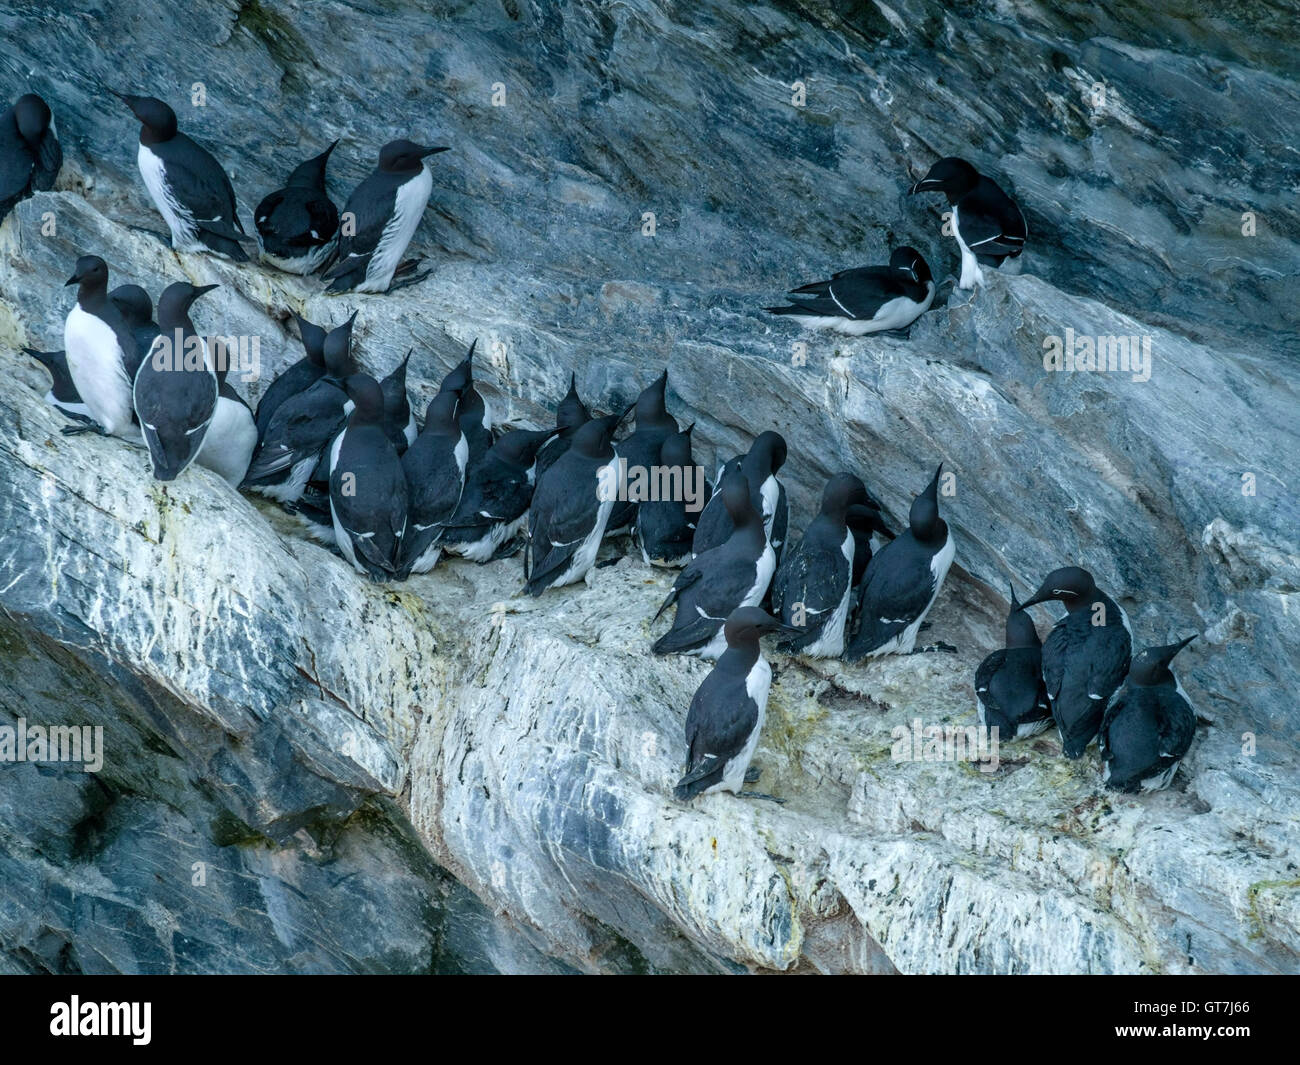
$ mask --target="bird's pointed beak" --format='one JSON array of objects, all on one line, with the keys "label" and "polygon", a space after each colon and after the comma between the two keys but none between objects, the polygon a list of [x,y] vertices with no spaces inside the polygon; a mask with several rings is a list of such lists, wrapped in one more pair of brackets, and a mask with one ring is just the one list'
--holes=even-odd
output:
[{"label": "bird's pointed beak", "polygon": [[75,274],[65,282],[64,288],[79,283],[80,279],[79,275]]},{"label": "bird's pointed beak", "polygon": [[449,150],[451,146],[432,146],[421,148],[419,155],[423,158]]},{"label": "bird's pointed beak", "polygon": [[909,195],[927,191],[934,191],[942,189],[942,183],[935,178],[926,177],[914,183],[908,190]]},{"label": "bird's pointed beak", "polygon": [[204,286],[198,286],[193,289],[193,299],[197,300],[201,296],[220,287],[220,284],[212,284]]}]

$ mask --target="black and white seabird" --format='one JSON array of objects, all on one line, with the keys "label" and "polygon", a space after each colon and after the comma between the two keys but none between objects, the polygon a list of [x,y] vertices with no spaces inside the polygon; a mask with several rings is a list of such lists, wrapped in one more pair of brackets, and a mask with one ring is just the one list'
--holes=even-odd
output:
[{"label": "black and white seabird", "polygon": [[537,597],[545,590],[584,580],[591,572],[618,493],[617,452],[611,440],[618,425],[631,408],[586,422],[573,435],[569,449],[538,480],[528,518],[528,539],[525,556],[526,592]]},{"label": "black and white seabird", "polygon": [[439,392],[453,392],[460,397],[459,419],[469,447],[469,462],[471,467],[477,464],[494,444],[492,416],[486,401],[473,385],[473,358],[477,343],[476,339],[471,344],[465,358],[446,375],[440,385]]},{"label": "black and white seabird", "polygon": [[288,505],[299,501],[324,456],[328,463],[328,446],[347,424],[347,398],[342,382],[357,371],[351,352],[351,335],[356,316],[355,312],[344,324],[329,331],[322,347],[327,372],[305,390],[284,400],[271,417],[246,477],[245,486]]},{"label": "black and white seabird", "polygon": [[139,350],[136,333],[120,307],[108,294],[108,269],[105,261],[97,256],[82,256],[77,261],[74,273],[66,284],[78,286],[77,300],[65,319],[64,344],[68,369],[77,391],[93,419],[93,425],[65,427],[64,432],[71,434],[92,427],[103,433],[128,437],[134,436],[132,417],[132,383],[144,353]]},{"label": "black and white seabird", "polygon": [[[700,513],[710,498],[711,489],[693,458],[691,442],[693,424],[682,431],[670,434],[663,440],[657,462],[661,475],[657,480],[661,487],[668,487],[667,497],[641,501],[638,505],[633,534],[645,562],[649,565],[678,568],[690,561],[695,530]],[[696,482],[702,489],[702,496],[693,502],[696,509],[688,509],[685,486]]]},{"label": "black and white seabird", "polygon": [[579,396],[576,387],[576,374],[571,373],[571,380],[569,390],[557,406],[556,419],[557,435],[550,440],[537,455],[536,474],[538,478],[568,449],[574,432],[591,419],[591,414]]},{"label": "black and white seabird", "polygon": [[190,317],[190,307],[201,296],[218,285],[195,287],[184,281],[170,284],[159,297],[158,310],[160,333],[147,356],[142,361],[134,381],[133,402],[145,445],[149,450],[155,479],[165,482],[174,480],[196,459],[203,447],[218,404],[219,383],[205,339],[197,333]]},{"label": "black and white seabird", "polygon": [[324,355],[325,329],[295,314],[293,316],[298,324],[301,341],[305,352],[304,357],[293,363],[272,381],[263,394],[257,406],[255,420],[260,440],[264,435],[274,413],[285,400],[304,391],[326,374]]},{"label": "black and white seabird", "polygon": [[455,514],[464,490],[468,457],[468,446],[457,419],[458,396],[453,392],[438,394],[430,401],[422,430],[401,458],[407,482],[409,497],[408,526],[401,555],[399,577],[431,571],[439,559],[442,549],[436,542],[444,525]]},{"label": "black and white seabird", "polygon": [[941,463],[926,489],[914,499],[909,512],[909,527],[874,555],[864,575],[858,602],[858,627],[843,657],[850,661],[893,653],[910,654],[925,617],[935,601],[953,560],[955,545],[947,525],[939,514],[938,485],[942,467]]},{"label": "black and white seabird", "polygon": [[53,188],[62,164],[62,154],[50,108],[39,95],[29,93],[22,96],[0,117],[0,222],[4,219],[18,202],[37,191],[47,191]]},{"label": "black and white seabird", "polygon": [[843,651],[851,601],[855,539],[847,523],[848,509],[869,499],[862,480],[849,472],[832,476],[825,486],[819,513],[796,546],[787,551],[773,579],[772,607],[795,635],[779,646],[784,653],[800,653],[813,657],[838,657]]},{"label": "black and white seabird", "polygon": [[448,147],[425,147],[404,139],[390,142],[380,150],[378,166],[350,195],[342,216],[335,261],[322,276],[332,282],[327,291],[386,292],[402,262],[402,258],[418,226],[432,191],[432,175],[423,162],[425,157],[444,151]]},{"label": "black and white seabird", "polygon": [[1196,728],[1196,714],[1186,694],[1170,667],[1171,660],[1195,638],[1195,633],[1178,643],[1145,649],[1134,658],[1125,684],[1105,713],[1099,732],[1099,744],[1103,767],[1103,780],[1109,789],[1130,793],[1161,790],[1170,784],[1193,740]]},{"label": "black and white seabird", "polygon": [[1005,628],[1005,647],[994,651],[982,661],[975,674],[977,715],[980,725],[990,729],[997,728],[1000,739],[1008,740],[1035,736],[1053,723],[1046,690],[1042,677],[1042,643],[1032,619],[1018,601],[1012,587],[1010,606]]},{"label": "black and white seabird", "polygon": [[59,410],[72,420],[82,423],[93,423],[94,419],[78,392],[68,369],[66,355],[63,350],[46,352],[31,348],[24,348],[24,353],[44,365],[51,377],[51,386],[44,398],[46,403]]},{"label": "black and white seabird", "polygon": [[[758,436],[745,456],[732,460],[719,471],[718,484],[720,488],[725,472],[737,462],[750,487],[753,506],[762,514],[763,524],[776,558],[779,563],[787,533],[788,508],[784,486],[776,475],[786,461],[787,447],[785,440],[778,432],[768,430]],[[725,542],[733,530],[731,519],[718,491],[700,515],[693,543],[693,553],[697,556]]]},{"label": "black and white seabird", "polygon": [[679,573],[674,585],[655,616],[655,621],[669,605],[677,604],[672,628],[652,644],[655,654],[686,653],[715,660],[726,647],[723,629],[726,620],[736,608],[758,605],[766,594],[776,567],[775,555],[763,527],[763,517],[752,502],[748,479],[738,470],[725,476],[717,492],[728,512],[733,531],[724,543],[699,554]]},{"label": "black and white seabird", "polygon": [[991,179],[982,175],[969,163],[957,157],[946,157],[935,163],[925,177],[911,186],[909,192],[943,191],[951,208],[952,231],[961,251],[962,265],[958,286],[963,289],[971,289],[984,281],[982,265],[1018,274],[1021,264],[1019,258],[1024,248],[1027,228],[1023,215],[1013,200]]},{"label": "black and white seabird", "polygon": [[764,633],[789,631],[780,622],[756,606],[736,608],[726,620],[722,630],[725,646],[714,666],[695,693],[686,717],[685,734],[688,751],[685,773],[673,791],[677,800],[688,801],[699,795],[720,791],[741,793],[764,723],[772,676],[771,668],[761,653],[760,638]]},{"label": "black and white seabird", "polygon": [[1132,638],[1128,620],[1121,606],[1098,588],[1090,572],[1078,567],[1063,567],[1048,574],[1036,594],[1023,604],[1025,608],[1054,599],[1064,604],[1068,614],[1055,624],[1042,649],[1043,673],[1052,714],[1061,737],[1063,752],[1068,758],[1077,759],[1096,736],[1109,703],[1130,669]]},{"label": "black and white seabird", "polygon": [[285,272],[302,275],[310,274],[320,267],[331,252],[339,226],[338,209],[326,193],[326,163],[338,143],[337,139],[321,153],[297,166],[290,174],[284,187],[266,196],[255,210],[254,218],[262,260]]},{"label": "black and white seabird", "polygon": [[930,269],[923,256],[913,248],[905,246],[893,251],[888,265],[856,268],[835,273],[831,279],[802,286],[788,293],[792,305],[766,308],[769,313],[790,317],[806,329],[858,336],[880,332],[903,334],[932,304],[936,290]]},{"label": "black and white seabird", "polygon": [[406,383],[408,364],[414,349],[410,349],[402,360],[380,383],[384,396],[386,417],[390,435],[400,455],[414,442],[419,431],[409,400]]},{"label": "black and white seabird", "polygon": [[141,123],[137,161],[141,176],[153,203],[169,227],[172,248],[180,253],[208,250],[242,263],[249,258],[241,245],[254,240],[246,235],[238,216],[235,195],[231,181],[219,162],[204,148],[178,130],[176,114],[168,104],[156,98],[114,93],[122,99]]},{"label": "black and white seabird", "polygon": [[237,489],[244,480],[258,441],[258,435],[253,412],[227,379],[229,367],[225,360],[218,358],[215,370],[218,383],[218,396],[214,413],[201,448],[195,461],[200,465],[212,470]]},{"label": "black and white seabird", "polygon": [[538,431],[517,429],[505,433],[478,463],[469,462],[462,496],[454,514],[444,522],[436,543],[445,551],[481,563],[517,553],[519,544],[511,542],[524,527],[534,492],[534,465],[537,452],[553,434],[553,430]]},{"label": "black and white seabird", "polygon": [[[618,452],[625,481],[629,472],[639,468],[648,476],[650,471],[658,462],[663,443],[669,436],[678,432],[677,421],[666,411],[666,393],[668,374],[666,368],[660,377],[640,393],[634,405],[635,421],[634,431],[618,444]],[[636,501],[622,500],[615,503],[606,532],[612,533],[624,529],[635,521],[638,505]]]},{"label": "black and white seabird", "polygon": [[345,429],[332,441],[329,460],[329,497],[336,544],[345,559],[362,573],[376,580],[386,580],[398,574],[404,537],[408,523],[408,489],[402,463],[386,431],[383,394],[378,382],[367,374],[354,374],[344,381],[344,391],[354,405]]}]

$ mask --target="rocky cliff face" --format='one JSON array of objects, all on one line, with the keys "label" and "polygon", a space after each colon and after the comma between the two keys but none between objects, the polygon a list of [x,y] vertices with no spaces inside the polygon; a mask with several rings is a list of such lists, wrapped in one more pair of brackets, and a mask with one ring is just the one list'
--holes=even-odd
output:
[{"label": "rocky cliff face", "polygon": [[[23,203],[0,230],[0,522],[0,718],[104,725],[104,770],[1,764],[0,864],[12,889],[0,911],[2,965],[21,970],[813,969],[843,971],[1293,971],[1300,956],[1300,873],[1297,866],[1297,502],[1287,485],[1296,450],[1299,94],[1281,6],[1253,5],[1230,16],[1126,5],[734,4],[356,6],[270,2],[181,11],[141,2],[43,15],[2,7],[4,92],[41,91],[54,107],[67,158],[58,189]],[[787,435],[794,526],[801,528],[828,473],[856,468],[898,521],[938,458],[957,476],[944,508],[959,551],[932,630],[961,652],[849,666],[778,661],[761,782],[786,805],[714,795],[688,808],[672,801],[685,708],[706,667],[646,654],[665,577],[630,559],[597,572],[590,586],[521,601],[518,564],[452,565],[398,587],[369,586],[285,519],[196,468],[171,487],[152,483],[143,451],[118,441],[62,438],[22,344],[58,347],[70,262],[83,251],[104,255],[116,281],[221,283],[196,316],[202,330],[260,338],[263,375],[242,385],[251,400],[298,349],[284,326],[290,311],[335,324],[357,307],[360,357],[382,373],[414,344],[413,391],[422,401],[473,336],[489,351],[485,390],[508,421],[541,426],[575,370],[582,395],[612,407],[668,365],[670,407],[714,456],[740,451],[762,427]],[[1002,749],[1000,770],[891,760],[895,725],[973,724],[973,667],[997,640],[1007,580],[1023,589],[1067,561],[1087,566],[1130,613],[1139,643],[1200,631],[1179,672],[1203,722],[1173,791],[1137,800],[1100,792],[1095,757],[1065,764],[1051,739]],[[330,183],[340,204],[383,140],[406,133],[455,147],[433,161],[434,205],[416,239],[437,272],[397,295],[325,298],[318,283],[167,250],[134,171],[134,122],[99,85],[161,94],[231,171],[244,215],[299,161],[340,136]],[[938,154],[961,153],[1012,188],[1030,223],[1024,275],[941,298],[908,340],[812,341],[758,310],[792,284],[914,244],[942,277],[957,265],[938,207],[902,194]],[[1044,339],[1066,333],[1150,339],[1151,375],[1045,373]]]}]

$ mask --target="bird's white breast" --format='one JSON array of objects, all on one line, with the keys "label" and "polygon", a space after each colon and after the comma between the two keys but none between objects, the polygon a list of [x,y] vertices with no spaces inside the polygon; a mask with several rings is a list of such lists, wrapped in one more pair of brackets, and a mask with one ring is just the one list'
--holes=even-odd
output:
[{"label": "bird's white breast", "polygon": [[64,344],[70,375],[92,417],[106,432],[117,435],[131,435],[132,396],[131,385],[123,361],[123,354],[115,332],[105,321],[74,304],[65,321]]},{"label": "bird's white breast", "polygon": [[166,177],[163,161],[147,145],[140,143],[137,159],[139,169],[147,190],[156,207],[168,225],[171,235],[173,248],[178,251],[188,251],[203,250],[203,246],[196,238],[197,229],[191,212],[178,202]]},{"label": "bird's white breast", "polygon": [[423,165],[420,172],[397,188],[392,216],[385,226],[368,266],[365,279],[356,289],[361,292],[383,292],[387,290],[394,274],[418,226],[432,190],[432,175]]}]

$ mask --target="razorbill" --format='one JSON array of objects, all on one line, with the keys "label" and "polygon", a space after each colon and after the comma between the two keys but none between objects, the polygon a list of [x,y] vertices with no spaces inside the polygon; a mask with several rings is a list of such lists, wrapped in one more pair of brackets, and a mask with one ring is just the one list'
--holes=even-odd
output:
[{"label": "razorbill", "polygon": [[952,231],[961,251],[962,265],[958,286],[967,290],[984,281],[981,265],[1004,269],[1009,273],[1018,273],[1028,228],[1019,207],[995,182],[979,173],[971,164],[957,157],[946,157],[935,163],[924,178],[912,185],[908,192],[943,191],[951,208]]},{"label": "razorbill", "polygon": [[137,164],[150,198],[170,229],[172,248],[179,252],[211,251],[241,263],[249,260],[241,244],[254,242],[246,235],[238,216],[234,189],[228,176],[216,159],[204,148],[178,130],[176,114],[168,104],[156,98],[116,93],[141,123]]},{"label": "razorbill", "polygon": [[344,324],[329,331],[323,343],[324,374],[306,389],[285,399],[272,415],[248,471],[244,486],[286,504],[293,504],[300,500],[324,455],[328,467],[328,446],[347,423],[347,399],[342,382],[357,371],[351,352],[351,335],[356,316],[356,311]]},{"label": "razorbill", "polygon": [[453,516],[461,499],[465,485],[468,456],[468,446],[457,419],[458,396],[453,392],[437,394],[429,403],[423,428],[401,459],[409,494],[408,527],[400,560],[399,577],[431,571],[439,559],[442,549],[436,542],[444,523]]},{"label": "razorbill", "polygon": [[159,297],[158,316],[161,333],[138,369],[134,382],[133,401],[145,445],[149,452],[155,479],[165,482],[174,480],[196,459],[203,447],[218,404],[219,384],[205,339],[197,333],[189,314],[193,302],[218,285],[195,287],[184,281],[170,284]]},{"label": "razorbill", "polygon": [[888,265],[856,268],[835,273],[830,280],[807,284],[789,292],[788,297],[794,301],[791,305],[765,308],[769,313],[790,317],[806,329],[836,332],[852,336],[883,332],[904,335],[914,321],[931,306],[936,291],[930,268],[921,254],[913,248],[904,246],[893,251]]},{"label": "razorbill", "polygon": [[813,657],[837,657],[844,651],[846,623],[849,615],[855,547],[854,536],[846,521],[849,508],[864,504],[868,496],[862,480],[852,473],[840,473],[829,479],[824,489],[820,510],[797,545],[787,551],[773,579],[771,602],[784,624],[795,634],[779,646],[784,653],[800,653]]},{"label": "razorbill", "polygon": [[[710,489],[693,457],[691,442],[693,424],[682,431],[669,434],[662,443],[657,461],[662,476],[657,479],[659,484],[670,488],[669,497],[641,501],[638,505],[633,531],[634,539],[647,565],[669,567],[679,567],[690,561],[692,544],[699,514],[710,498]],[[696,510],[688,510],[684,489],[687,484],[698,480],[704,492]]]},{"label": "razorbill", "polygon": [[344,380],[344,391],[354,406],[344,430],[332,440],[329,461],[329,499],[336,544],[345,559],[359,572],[377,580],[386,580],[398,574],[403,540],[408,522],[408,489],[401,461],[384,427],[384,399],[379,383],[367,374],[355,374]]},{"label": "razorbill", "polygon": [[990,729],[997,728],[999,737],[1006,740],[1030,737],[1043,732],[1052,722],[1046,689],[1042,677],[1042,643],[1032,619],[1018,601],[1012,587],[1009,611],[1005,627],[1005,648],[992,651],[980,664],[975,675],[977,717],[980,725]]},{"label": "razorbill", "polygon": [[46,352],[31,348],[23,348],[26,354],[42,364],[50,374],[51,386],[44,398],[46,403],[59,410],[72,420],[83,423],[93,422],[93,417],[78,393],[67,366],[66,354],[63,350]]},{"label": "razorbill", "polygon": [[[630,472],[639,468],[648,476],[659,460],[661,447],[668,436],[678,432],[677,421],[666,411],[666,393],[668,374],[666,368],[661,375],[641,392],[634,404],[635,422],[634,431],[618,444],[619,459],[625,482]],[[619,500],[615,505],[606,531],[611,533],[625,528],[635,521],[638,506],[636,501]]]},{"label": "razorbill", "polygon": [[537,455],[536,474],[539,478],[569,447],[573,434],[582,425],[591,420],[590,413],[578,394],[576,387],[576,374],[572,373],[568,391],[558,404],[556,414],[556,425],[557,435],[550,440]]},{"label": "razorbill", "polygon": [[302,275],[311,274],[321,266],[331,251],[339,226],[338,209],[326,193],[326,167],[329,156],[338,144],[336,139],[320,154],[298,165],[290,174],[284,187],[266,196],[255,210],[254,217],[261,259],[282,271]]},{"label": "razorbill", "polygon": [[260,440],[264,435],[274,413],[285,400],[304,391],[325,375],[324,345],[326,330],[294,313],[305,355],[287,368],[273,380],[264,392],[257,406],[255,420]]},{"label": "razorbill", "polygon": [[29,93],[22,96],[0,117],[0,222],[4,219],[17,203],[34,192],[52,190],[62,164],[62,151],[56,133],[50,108],[39,95]]},{"label": "razorbill", "polygon": [[686,717],[685,734],[688,752],[685,773],[674,789],[674,796],[683,802],[717,790],[739,793],[746,778],[764,723],[772,675],[771,668],[761,653],[760,636],[770,632],[788,632],[787,627],[757,606],[745,606],[730,612],[722,629],[725,648],[695,694]]},{"label": "razorbill", "polygon": [[911,654],[923,620],[936,599],[953,560],[955,545],[945,521],[939,516],[938,493],[941,463],[928,486],[914,499],[909,512],[909,527],[883,547],[871,560],[864,575],[858,601],[858,628],[843,656],[850,661],[893,653]]},{"label": "razorbill", "polygon": [[1026,608],[1051,600],[1063,602],[1068,614],[1055,624],[1042,648],[1043,674],[1052,714],[1061,737],[1063,752],[1068,758],[1077,759],[1096,736],[1111,699],[1129,671],[1132,643],[1128,619],[1120,606],[1098,588],[1090,572],[1078,567],[1064,567],[1049,573],[1036,594],[1022,605]]},{"label": "razorbill", "polygon": [[534,465],[537,452],[555,431],[517,429],[505,433],[477,463],[468,457],[465,487],[455,513],[443,523],[436,542],[444,551],[481,563],[516,554],[520,545],[513,540],[524,527],[534,491]]},{"label": "razorbill", "polygon": [[447,147],[424,147],[405,139],[389,142],[380,150],[378,166],[349,196],[342,218],[335,261],[322,276],[331,282],[328,292],[351,291],[380,293],[387,291],[418,226],[432,191],[432,175],[423,162],[425,157],[444,151]]},{"label": "razorbill", "polygon": [[[726,470],[735,464],[744,475],[750,487],[753,507],[762,514],[764,528],[779,562],[787,532],[788,508],[784,486],[776,475],[786,461],[788,447],[783,437],[775,431],[765,431],[754,441],[747,455],[732,460],[719,471],[717,482],[720,488]],[[714,495],[701,513],[693,541],[693,552],[696,556],[725,542],[732,532],[733,525],[719,492]]]},{"label": "razorbill", "polygon": [[408,364],[413,352],[413,347],[398,365],[380,383],[384,395],[386,422],[392,439],[400,455],[409,447],[416,437],[418,429],[414,414],[410,405],[406,384]]},{"label": "razorbill", "polygon": [[227,379],[229,366],[224,359],[219,359],[215,370],[218,383],[218,395],[214,412],[200,451],[195,461],[200,465],[214,471],[236,489],[240,486],[244,479],[258,441],[258,435],[253,412]]},{"label": "razorbill", "polygon": [[724,623],[734,609],[758,605],[766,594],[776,567],[775,555],[763,527],[763,517],[753,504],[748,479],[738,471],[726,475],[717,491],[729,515],[732,531],[724,543],[699,554],[683,569],[654,617],[654,621],[671,605],[677,605],[672,627],[652,645],[655,654],[686,653],[714,660],[725,650]]},{"label": "razorbill", "polygon": [[616,428],[631,408],[591,420],[575,431],[568,450],[539,478],[529,512],[525,561],[526,593],[538,597],[544,590],[584,580],[591,571],[617,495],[617,451],[611,442]]},{"label": "razorbill", "polygon": [[77,260],[74,272],[66,285],[78,285],[77,300],[66,317],[64,331],[64,349],[72,381],[93,419],[92,424],[64,427],[63,432],[71,435],[89,428],[103,433],[128,437],[133,436],[131,387],[143,355],[139,350],[136,333],[118,305],[108,296],[108,266],[99,256],[82,256]]},{"label": "razorbill", "polygon": [[1104,715],[1099,734],[1099,745],[1103,766],[1103,781],[1109,789],[1130,793],[1161,790],[1169,785],[1193,740],[1196,728],[1196,715],[1180,683],[1170,668],[1171,660],[1195,638],[1195,634],[1177,643],[1144,649],[1133,659],[1126,682]]}]

